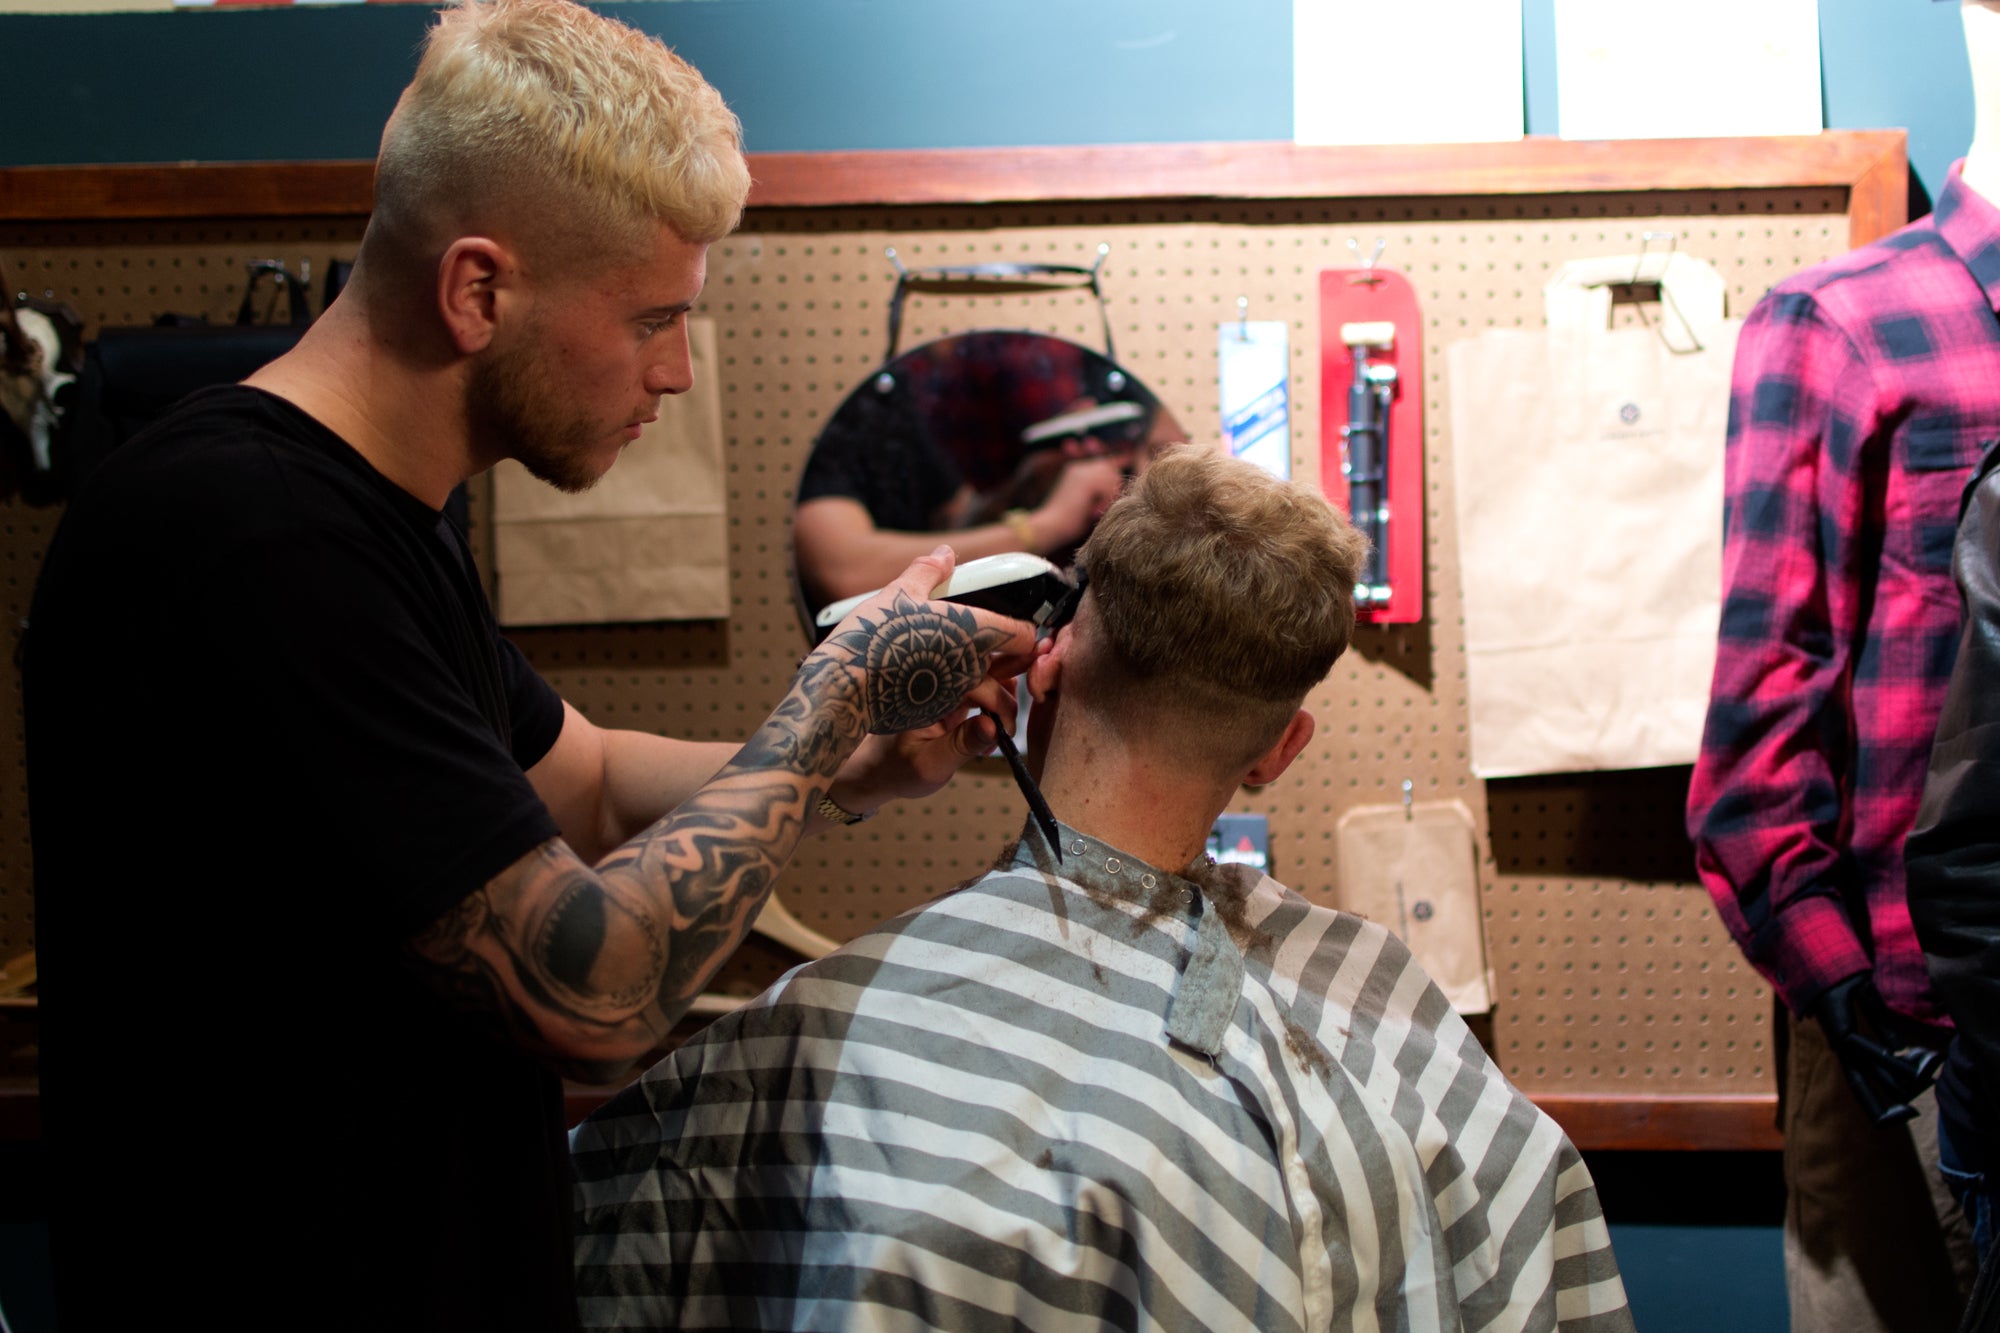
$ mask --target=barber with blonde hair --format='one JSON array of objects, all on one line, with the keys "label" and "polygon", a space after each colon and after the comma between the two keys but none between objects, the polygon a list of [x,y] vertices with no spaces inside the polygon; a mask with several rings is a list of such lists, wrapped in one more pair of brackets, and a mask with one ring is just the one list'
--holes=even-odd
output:
[{"label": "barber with blonde hair", "polygon": [[560,1072],[606,1080],[655,1047],[743,934],[805,830],[933,790],[993,735],[962,703],[998,704],[992,655],[1032,643],[1018,623],[924,600],[952,565],[948,549],[925,555],[805,662],[778,707],[742,748],[598,728],[565,704],[498,633],[463,533],[440,514],[452,489],[506,457],[565,490],[589,487],[691,376],[684,320],[702,291],[707,247],[735,227],[749,186],[736,119],[695,71],[655,41],[564,0],[492,0],[444,12],[383,134],[372,214],[349,286],[293,351],[243,382],[193,397],[105,463],[63,519],[38,585],[25,651],[28,751],[44,1005],[44,1113],[56,1198],[50,1241],[64,1329],[137,1329],[178,1317],[205,1329],[560,1330],[574,1325]]}]

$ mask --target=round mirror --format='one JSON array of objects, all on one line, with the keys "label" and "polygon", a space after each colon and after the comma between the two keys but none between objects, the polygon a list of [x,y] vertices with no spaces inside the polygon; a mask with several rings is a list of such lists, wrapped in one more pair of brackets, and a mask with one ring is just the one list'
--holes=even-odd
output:
[{"label": "round mirror", "polygon": [[1143,469],[1155,450],[1188,437],[1147,386],[1104,354],[1048,334],[988,330],[942,338],[897,355],[852,390],[820,433],[804,467],[793,519],[795,571],[806,628],[821,605],[880,587],[941,541],[952,544],[961,563],[987,555],[1026,550],[1065,566],[1127,477]]}]

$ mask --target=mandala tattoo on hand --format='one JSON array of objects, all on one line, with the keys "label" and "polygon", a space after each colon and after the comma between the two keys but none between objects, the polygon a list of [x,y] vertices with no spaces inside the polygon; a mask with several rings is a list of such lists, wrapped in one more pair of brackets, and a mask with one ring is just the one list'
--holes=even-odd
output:
[{"label": "mandala tattoo on hand", "polygon": [[863,672],[865,705],[872,734],[893,734],[927,726],[949,715],[987,672],[987,655],[1007,637],[999,630],[982,630],[970,611],[944,603],[920,603],[899,592],[892,606],[877,614],[879,619],[863,615],[859,628],[840,637],[837,645],[852,654],[851,662]]}]

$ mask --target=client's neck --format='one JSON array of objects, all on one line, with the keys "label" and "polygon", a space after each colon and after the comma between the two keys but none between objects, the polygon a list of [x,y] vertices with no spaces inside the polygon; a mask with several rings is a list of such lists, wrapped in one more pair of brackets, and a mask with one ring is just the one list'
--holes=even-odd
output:
[{"label": "client's neck", "polygon": [[1050,738],[1040,784],[1054,814],[1065,824],[1165,871],[1180,871],[1203,852],[1216,817],[1226,806],[1235,788],[1192,778],[1175,765],[1100,728],[1065,715]]}]

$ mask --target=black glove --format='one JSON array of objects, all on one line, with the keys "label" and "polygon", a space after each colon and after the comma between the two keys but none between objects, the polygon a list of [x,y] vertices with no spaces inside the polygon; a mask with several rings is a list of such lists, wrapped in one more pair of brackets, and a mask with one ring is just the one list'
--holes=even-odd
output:
[{"label": "black glove", "polygon": [[1819,1022],[1856,1098],[1876,1124],[1887,1124],[1913,1117],[1916,1111],[1909,1103],[1933,1082],[1942,1065],[1942,1054],[1930,1044],[1938,1038],[1923,1027],[1889,1010],[1877,991],[1869,973],[1863,972],[1844,979],[1826,990],[1812,1008],[1812,1016]]}]

